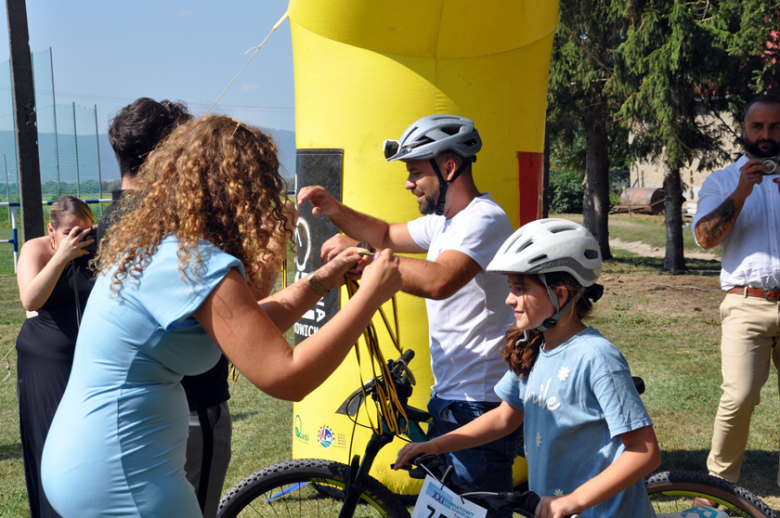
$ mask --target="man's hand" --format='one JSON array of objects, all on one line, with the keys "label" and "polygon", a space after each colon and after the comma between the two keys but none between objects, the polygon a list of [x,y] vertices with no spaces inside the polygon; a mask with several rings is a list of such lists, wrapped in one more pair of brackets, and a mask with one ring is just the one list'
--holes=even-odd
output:
[{"label": "man's hand", "polygon": [[298,195],[298,206],[302,205],[307,200],[313,204],[312,215],[324,215],[329,217],[335,214],[339,211],[341,204],[324,188],[320,186],[308,186],[302,188]]},{"label": "man's hand", "polygon": [[[751,159],[742,166],[737,187],[733,193],[727,198],[714,210],[700,219],[694,229],[697,242],[703,249],[710,249],[721,244],[730,233],[744,205],[746,198],[752,193],[754,186],[762,183],[763,177],[762,172],[769,170],[763,165],[764,159]],[[780,190],[778,179],[773,180],[777,184]]]},{"label": "man's hand", "polygon": [[358,242],[342,234],[336,234],[324,242],[321,248],[321,261],[324,263],[329,261],[348,248],[355,247],[357,246]]},{"label": "man's hand", "polygon": [[745,199],[752,193],[754,186],[762,183],[763,177],[761,173],[769,170],[763,165],[764,159],[751,159],[743,165],[740,171],[740,176],[737,188],[734,193],[734,196],[741,200]]}]

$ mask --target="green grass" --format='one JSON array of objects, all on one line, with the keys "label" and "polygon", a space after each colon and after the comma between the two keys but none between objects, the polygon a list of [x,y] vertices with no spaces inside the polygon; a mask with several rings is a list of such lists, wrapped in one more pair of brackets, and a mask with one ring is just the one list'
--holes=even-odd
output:
[{"label": "green grass", "polygon": [[[665,221],[663,215],[659,216],[631,215],[623,214],[611,214],[609,218],[609,238],[617,238],[625,242],[640,241],[653,247],[660,248],[665,247],[666,243]],[[703,251],[695,242],[690,227],[684,227],[683,232],[683,245],[685,250]],[[559,217],[582,223],[584,217],[580,214],[554,214],[550,217]],[[716,258],[720,257],[720,247],[708,251]]]},{"label": "green grass", "polygon": [[[714,417],[720,392],[720,328],[717,304],[723,298],[716,288],[720,268],[718,260],[686,260],[691,271],[685,276],[662,276],[662,259],[650,258],[615,250],[615,258],[605,264],[602,277],[607,288],[604,298],[597,304],[597,311],[590,323],[616,344],[627,358],[634,374],[644,378],[648,387],[643,399],[654,421],[662,452],[662,469],[685,469],[704,472]],[[233,455],[225,486],[226,490],[249,474],[269,464],[291,458],[292,403],[275,400],[261,393],[243,377],[231,387],[230,406],[234,421]],[[28,515],[20,449],[15,388],[15,353],[12,348],[24,315],[17,296],[15,275],[0,275],[0,356],[9,351],[9,369],[1,362],[0,378],[11,375],[0,383],[0,479],[4,485],[0,495],[0,518]],[[754,416],[740,485],[750,489],[775,509],[780,509],[780,491],[776,483],[778,460],[778,424],[780,420],[777,374],[774,369],[762,393],[762,401]],[[671,303],[680,292],[673,289],[647,289],[658,284],[674,282],[685,285],[705,281],[716,287],[711,291],[696,291],[695,303],[702,308],[673,309]],[[663,236],[664,228],[639,222],[637,232],[655,229],[655,233]],[[669,301],[669,311],[659,308]]]},{"label": "green grass", "polygon": [[[662,470],[681,470],[704,471],[709,450],[713,423],[720,395],[720,322],[717,314],[705,311],[671,317],[647,315],[640,295],[626,299],[625,294],[607,296],[599,302],[599,315],[590,322],[619,347],[627,359],[634,375],[642,376],[648,385],[643,399],[652,418],[662,451]],[[778,463],[777,444],[777,424],[779,420],[777,373],[774,369],[761,393],[762,402],[757,408],[751,422],[750,438],[739,484],[755,493],[775,509],[780,509],[780,492],[776,483]]]},{"label": "green grass", "polygon": [[[611,250],[613,256],[612,260],[606,262],[602,270],[603,274],[614,274],[655,273],[673,275],[678,275],[675,273],[663,272],[663,258],[641,256],[628,251],[615,248]],[[685,262],[688,269],[686,274],[700,276],[720,276],[720,261],[715,259],[710,260],[704,259],[696,259],[686,258]]]}]

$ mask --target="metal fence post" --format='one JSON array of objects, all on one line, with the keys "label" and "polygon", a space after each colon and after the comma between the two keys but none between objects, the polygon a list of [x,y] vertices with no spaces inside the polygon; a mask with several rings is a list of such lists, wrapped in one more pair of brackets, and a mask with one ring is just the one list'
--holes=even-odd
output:
[{"label": "metal fence post", "polygon": [[76,117],[76,103],[74,102],[72,103],[73,109],[73,116],[74,138],[75,149],[76,171],[77,197],[81,198],[80,185],[79,153],[78,150],[78,139]]}]

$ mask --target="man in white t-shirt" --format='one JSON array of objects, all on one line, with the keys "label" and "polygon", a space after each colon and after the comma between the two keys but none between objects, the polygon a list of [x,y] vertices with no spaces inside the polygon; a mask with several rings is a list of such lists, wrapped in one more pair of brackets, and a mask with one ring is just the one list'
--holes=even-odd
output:
[{"label": "man in white t-shirt", "polygon": [[698,210],[691,227],[698,245],[706,249],[722,246],[721,288],[727,293],[720,307],[722,322],[722,394],[715,420],[711,451],[707,459],[708,473],[734,482],[738,481],[747,443],[751,418],[760,400],[760,392],[769,377],[771,363],[780,368],[780,327],[778,320],[780,305],[780,196],[778,191],[780,168],[777,163],[780,152],[780,98],[771,94],[760,94],[746,105],[742,126],[745,153],[738,161],[708,176],[699,193]]},{"label": "man in white t-shirt", "polygon": [[[428,313],[431,362],[434,378],[433,392],[428,408],[435,420],[428,433],[432,437],[456,429],[498,405],[500,401],[493,388],[508,368],[499,351],[506,331],[514,322],[513,312],[504,303],[509,290],[504,277],[486,275],[485,268],[501,245],[514,231],[504,211],[489,195],[478,190],[472,176],[472,166],[482,142],[471,120],[453,115],[434,115],[418,120],[408,128],[399,141],[385,141],[386,161],[405,161],[408,174],[406,189],[416,196],[423,217],[409,222],[391,224],[352,209],[335,200],[324,188],[317,186],[303,187],[298,194],[298,203],[312,202],[314,215],[325,215],[345,234],[332,237],[322,246],[323,261],[349,246],[389,248],[402,253],[427,253],[427,260],[402,257],[400,264],[405,292],[425,298]],[[509,436],[475,449],[447,454],[447,460],[455,469],[454,482],[483,490],[508,491],[512,489],[511,468],[520,434],[519,430]]]}]

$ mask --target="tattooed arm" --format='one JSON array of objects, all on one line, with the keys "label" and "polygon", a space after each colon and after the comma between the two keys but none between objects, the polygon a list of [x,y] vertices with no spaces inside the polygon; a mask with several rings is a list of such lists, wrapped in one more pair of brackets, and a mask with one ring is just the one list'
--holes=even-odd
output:
[{"label": "tattooed arm", "polygon": [[699,220],[694,231],[697,242],[702,248],[709,249],[720,245],[730,233],[744,205],[746,199],[752,192],[755,185],[762,183],[763,177],[760,172],[767,170],[763,165],[763,160],[754,159],[747,161],[740,171],[740,177],[737,187],[733,193],[727,198],[714,210]]}]

